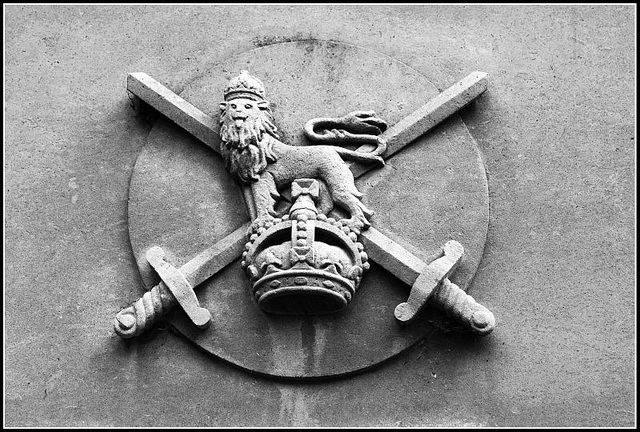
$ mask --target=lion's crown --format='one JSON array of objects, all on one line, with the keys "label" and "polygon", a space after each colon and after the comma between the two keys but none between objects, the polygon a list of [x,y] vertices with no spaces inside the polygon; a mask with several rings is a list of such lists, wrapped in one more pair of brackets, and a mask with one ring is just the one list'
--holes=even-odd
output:
[{"label": "lion's crown", "polygon": [[246,70],[242,70],[240,74],[230,80],[224,90],[224,97],[226,101],[241,97],[256,100],[265,100],[265,89],[263,84],[259,79],[252,76]]}]

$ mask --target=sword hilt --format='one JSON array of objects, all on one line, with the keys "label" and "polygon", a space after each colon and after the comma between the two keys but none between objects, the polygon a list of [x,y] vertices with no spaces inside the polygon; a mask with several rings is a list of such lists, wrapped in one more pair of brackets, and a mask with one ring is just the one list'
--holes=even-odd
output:
[{"label": "sword hilt", "polygon": [[114,331],[123,338],[131,338],[139,335],[158,321],[167,313],[177,305],[181,306],[195,325],[199,328],[207,328],[211,321],[211,314],[207,309],[200,307],[192,287],[182,272],[164,260],[164,251],[158,247],[153,247],[147,251],[146,257],[149,262],[163,280],[131,305],[118,313],[114,321]]},{"label": "sword hilt", "polygon": [[114,320],[114,329],[117,334],[123,338],[128,338],[135,337],[143,333],[147,329],[151,327],[178,304],[176,299],[166,286],[163,281],[146,293],[138,300],[122,310],[117,314]]},{"label": "sword hilt", "polygon": [[468,294],[447,278],[446,277],[432,295],[430,299],[430,303],[442,310],[445,314],[459,322],[465,327],[477,334],[484,336],[492,332],[496,324],[494,315],[487,308],[476,302],[474,298]]}]

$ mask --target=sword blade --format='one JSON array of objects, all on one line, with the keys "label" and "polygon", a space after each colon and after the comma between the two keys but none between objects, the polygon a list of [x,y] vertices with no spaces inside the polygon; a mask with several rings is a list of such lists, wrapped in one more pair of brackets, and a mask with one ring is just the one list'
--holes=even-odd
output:
[{"label": "sword blade", "polygon": [[[219,154],[221,139],[215,128],[215,120],[145,73],[138,72],[129,74],[127,78],[127,90],[172,121]],[[256,211],[250,188],[242,186],[243,197],[249,214],[252,219],[256,217]]]},{"label": "sword blade", "polygon": [[248,222],[243,225],[217,242],[213,245],[200,253],[183,265],[180,270],[194,288],[221,270],[232,262],[240,257],[247,241],[247,232],[251,222]]},{"label": "sword blade", "polygon": [[[424,105],[400,121],[379,136],[387,141],[387,149],[382,158],[387,159],[407,146],[431,129],[472,102],[487,89],[487,73],[475,71],[450,87],[429,101]],[[355,178],[378,166],[372,165],[365,165],[360,163],[348,161]],[[365,153],[374,150],[374,146],[369,143],[359,147],[356,151]]]},{"label": "sword blade", "polygon": [[127,90],[188,132],[218,153],[220,146],[220,137],[216,131],[214,119],[197,108],[182,98],[162,84],[145,73],[138,72],[128,74],[127,81]]},{"label": "sword blade", "polygon": [[[429,101],[424,105],[383,133],[380,137],[387,141],[387,149],[383,157],[387,159],[410,144],[418,138],[453,114],[472,102],[487,89],[487,73],[475,71],[453,85]],[[129,73],[127,80],[127,90],[138,97],[218,153],[220,144],[220,137],[214,128],[215,124],[213,118],[204,113],[145,73]],[[377,166],[348,161],[355,179]],[[367,144],[357,148],[357,152],[368,152],[373,150],[374,146]]]}]

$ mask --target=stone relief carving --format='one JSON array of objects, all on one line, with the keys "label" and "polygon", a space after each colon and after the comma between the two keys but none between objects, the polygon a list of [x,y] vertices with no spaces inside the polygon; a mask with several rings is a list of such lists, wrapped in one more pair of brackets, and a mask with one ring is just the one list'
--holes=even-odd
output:
[{"label": "stone relief carving", "polygon": [[295,201],[288,213],[281,218],[259,220],[258,224],[253,226],[242,263],[250,279],[253,293],[260,307],[267,312],[287,314],[313,314],[334,312],[345,308],[356,292],[364,271],[369,265],[362,244],[357,241],[357,236],[348,226],[319,213],[315,203],[319,195],[319,185],[317,179],[295,179],[292,184],[291,196]]},{"label": "stone relief carving", "polygon": [[[241,182],[250,185],[258,220],[276,215],[275,206],[280,196],[278,191],[290,186],[296,178],[317,178],[324,182],[332,201],[350,211],[351,218],[340,222],[356,232],[371,225],[367,219],[374,213],[365,207],[359,199],[363,195],[355,188],[353,175],[342,158],[365,162],[385,163],[380,156],[386,149],[386,142],[378,136],[386,127],[386,123],[376,118],[374,113],[354,112],[341,119],[319,119],[310,121],[305,130],[310,138],[325,143],[377,143],[376,148],[372,152],[360,153],[340,147],[327,145],[313,146],[291,146],[279,141],[262,82],[243,70],[240,75],[231,80],[224,93],[225,101],[220,104],[221,110],[220,122],[221,154],[225,160],[227,170]],[[318,126],[333,126],[332,130],[320,134],[314,129]],[[351,127],[359,133],[350,132]],[[374,134],[361,133],[368,130]]]},{"label": "stone relief carving", "polygon": [[[448,279],[462,258],[465,249],[454,239],[443,245],[440,257],[429,263],[423,261],[373,227],[370,220],[374,213],[360,201],[362,194],[355,188],[354,177],[384,163],[383,159],[400,150],[422,134],[482,94],[486,88],[486,73],[475,72],[443,92],[424,106],[391,128],[372,111],[355,111],[341,118],[316,118],[304,124],[304,132],[312,146],[289,146],[279,139],[262,82],[244,70],[225,87],[221,109],[219,135],[215,132],[211,118],[145,74],[129,74],[128,90],[207,144],[224,157],[226,169],[239,181],[252,220],[200,254],[178,269],[166,261],[162,249],[155,247],[147,251],[147,260],[163,280],[137,301],[117,314],[114,323],[115,332],[123,338],[137,336],[177,305],[181,306],[197,328],[206,329],[211,319],[209,311],[199,305],[194,288],[241,255],[256,304],[266,313],[289,314],[320,314],[339,311],[347,306],[355,294],[371,259],[412,287],[408,299],[396,307],[394,315],[399,324],[406,325],[429,303],[443,310],[476,334],[488,335],[496,325],[494,315]],[[336,205],[348,214],[338,220],[327,215]],[[348,144],[361,145],[355,151],[340,146]],[[345,160],[358,161],[350,166]]]},{"label": "stone relief carving", "polygon": [[[226,163],[227,170],[242,183],[250,186],[257,215],[250,232],[250,241],[241,261],[252,283],[254,294],[261,308],[269,312],[299,314],[334,312],[346,306],[355,293],[368,258],[356,236],[371,225],[368,218],[374,214],[360,200],[361,194],[355,187],[353,174],[342,158],[364,162],[385,164],[380,156],[386,149],[386,142],[378,136],[386,129],[386,123],[375,117],[375,113],[362,111],[352,113],[340,119],[313,119],[304,128],[309,140],[339,145],[345,143],[376,144],[372,152],[360,153],[333,145],[291,146],[279,140],[261,81],[243,71],[225,89],[220,118],[221,153]],[[280,197],[280,191],[291,188],[290,196],[295,201],[286,214],[278,214],[275,209]],[[349,212],[350,217],[337,220],[325,216],[336,204]],[[316,201],[322,203],[320,212],[316,206]]]}]

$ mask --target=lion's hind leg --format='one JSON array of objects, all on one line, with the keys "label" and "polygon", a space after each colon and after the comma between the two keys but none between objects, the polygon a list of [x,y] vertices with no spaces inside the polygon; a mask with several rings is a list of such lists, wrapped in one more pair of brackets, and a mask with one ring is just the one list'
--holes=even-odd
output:
[{"label": "lion's hind leg", "polygon": [[[346,220],[345,224],[354,231],[358,233],[363,230],[369,228],[371,225],[368,219],[374,215],[374,212],[366,207],[352,191],[342,185],[339,187],[335,187],[330,191],[334,202],[349,212],[350,218]],[[356,189],[354,185],[352,189]]]},{"label": "lion's hind leg", "polygon": [[368,218],[373,217],[374,212],[365,207],[358,199],[351,195],[351,199],[342,202],[345,207],[348,207],[351,217],[344,222],[344,225],[348,226],[350,229],[358,234],[363,230],[368,229],[371,225]]}]

